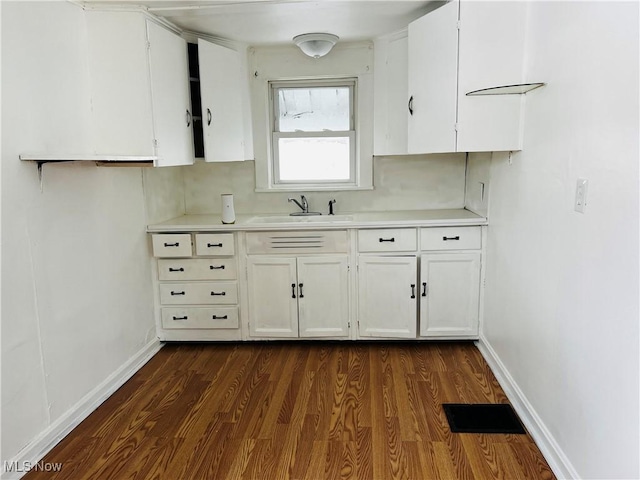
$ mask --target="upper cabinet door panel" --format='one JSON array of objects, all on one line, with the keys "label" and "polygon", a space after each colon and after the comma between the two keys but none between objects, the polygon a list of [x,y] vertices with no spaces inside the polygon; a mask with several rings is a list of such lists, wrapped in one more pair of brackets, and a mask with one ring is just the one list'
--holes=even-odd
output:
[{"label": "upper cabinet door panel", "polygon": [[456,152],[456,137],[455,126],[456,120],[458,31],[457,26],[459,7],[458,1],[453,1],[424,16],[409,24],[408,33],[408,76],[410,104],[413,113],[408,112],[408,153]]},{"label": "upper cabinet door panel", "polygon": [[189,93],[187,47],[185,40],[155,23],[147,21],[147,32],[149,44],[149,62],[155,138],[157,143],[158,166],[179,165],[188,165],[194,163],[193,139],[191,130],[192,122]]},{"label": "upper cabinet door panel", "polygon": [[209,162],[224,161],[240,161],[245,159],[245,142],[243,105],[243,86],[246,82],[242,74],[242,65],[239,53],[233,50],[198,39],[198,47],[205,155],[205,160]]}]

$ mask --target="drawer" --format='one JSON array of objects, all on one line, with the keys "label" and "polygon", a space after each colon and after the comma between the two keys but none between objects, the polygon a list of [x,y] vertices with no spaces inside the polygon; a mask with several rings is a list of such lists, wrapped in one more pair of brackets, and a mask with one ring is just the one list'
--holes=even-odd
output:
[{"label": "drawer", "polygon": [[237,279],[236,258],[212,258],[210,259],[158,259],[158,274],[159,280],[165,281],[198,280],[233,280]]},{"label": "drawer", "polygon": [[192,251],[191,234],[152,234],[153,254],[156,257],[192,257]]},{"label": "drawer", "polygon": [[237,282],[198,282],[196,283],[160,283],[160,302],[164,305],[178,305],[201,304],[224,305],[237,304]]},{"label": "drawer", "polygon": [[247,253],[252,254],[266,254],[315,253],[347,253],[349,246],[347,232],[342,230],[335,231],[294,231],[272,232],[250,232],[246,234],[247,248]]},{"label": "drawer", "polygon": [[235,329],[239,327],[238,312],[238,307],[164,307],[161,313],[163,328],[168,329]]},{"label": "drawer", "polygon": [[388,229],[358,230],[358,248],[359,252],[384,252],[413,251],[417,249],[417,230],[413,228],[408,228],[404,229]]},{"label": "drawer", "polygon": [[450,250],[481,249],[481,227],[477,226],[467,226],[463,227],[453,227],[421,228],[421,250]]},{"label": "drawer", "polygon": [[234,242],[234,235],[231,233],[209,234],[200,233],[195,235],[196,255],[199,256],[211,256],[218,255],[227,256],[234,255],[235,251]]}]

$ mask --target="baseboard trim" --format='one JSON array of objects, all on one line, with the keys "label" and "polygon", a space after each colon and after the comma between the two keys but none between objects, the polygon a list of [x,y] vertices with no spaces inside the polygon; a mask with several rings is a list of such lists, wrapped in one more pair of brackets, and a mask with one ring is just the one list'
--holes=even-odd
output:
[{"label": "baseboard trim", "polygon": [[491,369],[500,385],[514,408],[558,479],[580,479],[579,475],[555,439],[524,394],[486,338],[481,334],[476,345]]},{"label": "baseboard trim", "polygon": [[[19,470],[26,470],[25,465],[35,465],[66,436],[130,378],[160,350],[163,345],[158,339],[154,340],[146,345],[117,370],[84,397],[40,434],[14,457],[5,462],[18,467]],[[4,462],[2,471],[1,480],[16,480],[25,475],[27,471],[6,472]]]}]

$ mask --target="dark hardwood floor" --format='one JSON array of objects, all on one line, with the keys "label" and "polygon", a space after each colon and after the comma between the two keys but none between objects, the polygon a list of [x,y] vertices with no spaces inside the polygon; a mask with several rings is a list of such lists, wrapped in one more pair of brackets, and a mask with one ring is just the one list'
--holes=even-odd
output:
[{"label": "dark hardwood floor", "polygon": [[425,343],[277,342],[265,343],[168,344],[131,379],[52,450],[42,461],[64,463],[61,472],[30,472],[24,479],[165,479],[169,480],[294,479],[411,479],[420,480],[443,479],[555,479],[530,435],[474,434],[451,434],[441,403],[509,403],[483,358],[472,343]]}]

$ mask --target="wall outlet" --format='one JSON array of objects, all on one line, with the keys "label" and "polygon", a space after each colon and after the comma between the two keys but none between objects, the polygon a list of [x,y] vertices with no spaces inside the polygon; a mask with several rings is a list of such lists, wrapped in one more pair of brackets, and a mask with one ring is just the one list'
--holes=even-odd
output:
[{"label": "wall outlet", "polygon": [[588,180],[586,179],[578,178],[576,185],[575,201],[574,210],[580,213],[585,213],[586,203],[587,205],[587,200]]}]

